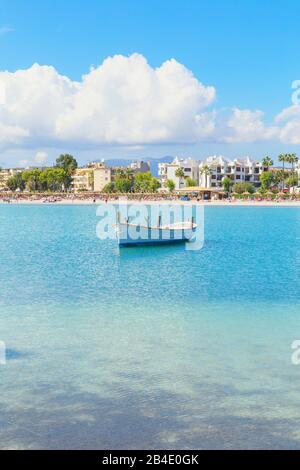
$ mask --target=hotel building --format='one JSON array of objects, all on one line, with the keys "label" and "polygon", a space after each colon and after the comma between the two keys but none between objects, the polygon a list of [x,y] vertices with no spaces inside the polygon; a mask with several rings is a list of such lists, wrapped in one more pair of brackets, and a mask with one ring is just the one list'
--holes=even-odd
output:
[{"label": "hotel building", "polygon": [[228,177],[232,179],[233,183],[246,182],[250,182],[256,186],[260,186],[260,176],[263,171],[269,170],[259,162],[253,160],[248,157],[241,159],[228,160],[222,156],[211,156],[199,164],[199,186],[207,188],[222,188],[222,182],[225,177]]},{"label": "hotel building", "polygon": [[[188,177],[194,180],[198,183],[199,179],[199,166],[198,162],[190,158],[186,159],[179,159],[177,156],[172,163],[158,163],[158,174],[160,178],[162,183],[162,187],[166,187],[167,180],[172,180],[175,184],[175,189],[177,190],[182,189],[186,187],[186,178]],[[183,169],[184,177],[180,178],[176,176],[176,173],[179,168]]]}]

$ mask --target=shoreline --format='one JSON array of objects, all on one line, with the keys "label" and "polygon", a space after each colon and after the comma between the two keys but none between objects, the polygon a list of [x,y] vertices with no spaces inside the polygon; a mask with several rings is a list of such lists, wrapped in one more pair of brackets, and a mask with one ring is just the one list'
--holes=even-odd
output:
[{"label": "shoreline", "polygon": [[[228,207],[300,207],[300,201],[244,201],[237,200],[233,201],[219,200],[221,201],[201,201],[161,200],[128,200],[124,199],[123,202],[133,205],[167,205],[171,204],[188,205],[203,205],[207,207],[213,206]],[[122,199],[118,200],[111,199],[106,202],[100,199],[95,201],[75,199],[71,200],[52,201],[43,202],[42,200],[22,200],[6,202],[6,201],[0,200],[0,205],[13,206],[91,206],[114,204],[122,202]]]}]

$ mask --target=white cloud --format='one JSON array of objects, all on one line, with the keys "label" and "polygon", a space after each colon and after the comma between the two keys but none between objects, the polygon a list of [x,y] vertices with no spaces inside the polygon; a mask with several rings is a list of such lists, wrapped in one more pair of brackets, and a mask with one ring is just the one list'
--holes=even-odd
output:
[{"label": "white cloud", "polygon": [[280,123],[286,121],[290,119],[296,118],[300,118],[300,105],[293,105],[289,107],[284,109],[275,117],[275,121],[276,123]]},{"label": "white cloud", "polygon": [[266,126],[263,121],[264,113],[261,111],[252,111],[248,109],[244,109],[234,108],[231,115],[225,124],[224,135],[221,135],[221,140],[230,143],[244,142],[249,143],[261,140],[269,140],[276,137],[278,130],[276,126]]},{"label": "white cloud", "polygon": [[[190,71],[173,59],[166,62],[156,69],[151,67],[143,56],[136,54],[129,57],[117,56],[108,58],[97,68],[91,70],[79,83],[62,76],[52,67],[35,64],[31,68],[13,73],[0,72],[0,85],[5,88],[6,101],[0,108],[0,122],[4,126],[15,126],[23,135],[25,144],[31,144],[35,142],[43,142],[52,145],[56,142],[78,142],[89,145],[105,144],[138,145],[198,141],[213,129],[212,115],[206,113],[206,108],[214,102],[216,94],[214,87],[206,87],[197,80]],[[3,133],[2,144],[7,143],[7,138]]]},{"label": "white cloud", "polygon": [[296,145],[300,144],[300,105],[293,105],[289,107],[282,110],[275,118],[275,122],[282,125],[280,129],[279,138],[282,143],[287,144],[292,144]]},{"label": "white cloud", "polygon": [[[117,145],[135,148],[151,144],[167,144],[196,143],[205,141],[230,143],[251,142],[274,139],[287,143],[299,143],[300,111],[298,106],[293,106],[282,111],[275,117],[273,125],[265,125],[263,112],[246,109],[233,108],[226,119],[219,116],[223,114],[212,106],[216,99],[216,91],[214,87],[204,85],[183,65],[172,59],[165,62],[158,68],[151,67],[142,55],[134,54],[129,57],[118,55],[108,58],[99,66],[92,69],[78,83],[60,74],[52,67],[35,64],[28,69],[14,72],[0,72],[0,97],[0,144],[1,148],[28,147],[77,147],[96,148],[100,145]],[[36,163],[44,163],[48,157],[45,153],[38,152],[35,158]]]},{"label": "white cloud", "polygon": [[296,145],[300,144],[300,118],[296,119],[294,119],[289,122],[287,122],[285,126],[281,129],[280,134],[280,139],[282,143]]},{"label": "white cloud", "polygon": [[46,152],[40,151],[36,153],[35,158],[35,162],[39,164],[44,164],[46,161],[48,157],[48,154]]},{"label": "white cloud", "polygon": [[77,92],[67,108],[58,118],[56,128],[57,135],[62,139],[86,141],[94,143],[100,143],[130,145],[193,141],[206,132],[206,127],[202,126],[201,118],[203,110],[215,100],[215,89],[211,87],[204,87],[185,67],[174,60],[169,60],[156,69],[151,68],[143,56],[135,54],[129,57],[117,56],[106,59],[102,65],[85,76]]}]

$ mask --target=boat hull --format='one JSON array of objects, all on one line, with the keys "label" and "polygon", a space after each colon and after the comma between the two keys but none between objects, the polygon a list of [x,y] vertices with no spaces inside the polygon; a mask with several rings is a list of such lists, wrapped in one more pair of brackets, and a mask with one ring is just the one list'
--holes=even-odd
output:
[{"label": "boat hull", "polygon": [[161,245],[185,243],[191,239],[196,229],[195,227],[173,228],[165,228],[147,227],[127,224],[119,223],[117,229],[117,236],[119,247],[142,246],[148,246]]}]

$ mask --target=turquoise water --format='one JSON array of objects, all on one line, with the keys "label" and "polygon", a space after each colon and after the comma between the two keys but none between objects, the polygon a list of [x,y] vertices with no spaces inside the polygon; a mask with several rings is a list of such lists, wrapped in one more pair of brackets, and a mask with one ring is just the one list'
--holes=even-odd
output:
[{"label": "turquoise water", "polygon": [[0,367],[0,448],[29,449],[190,448],[300,448],[300,367],[291,364],[291,343],[300,337],[300,208],[206,207],[206,242],[203,250],[190,252],[181,247],[134,248],[117,253],[115,241],[100,241],[95,234],[97,222],[95,207],[39,206],[0,206],[0,339],[7,344],[7,364]]}]

